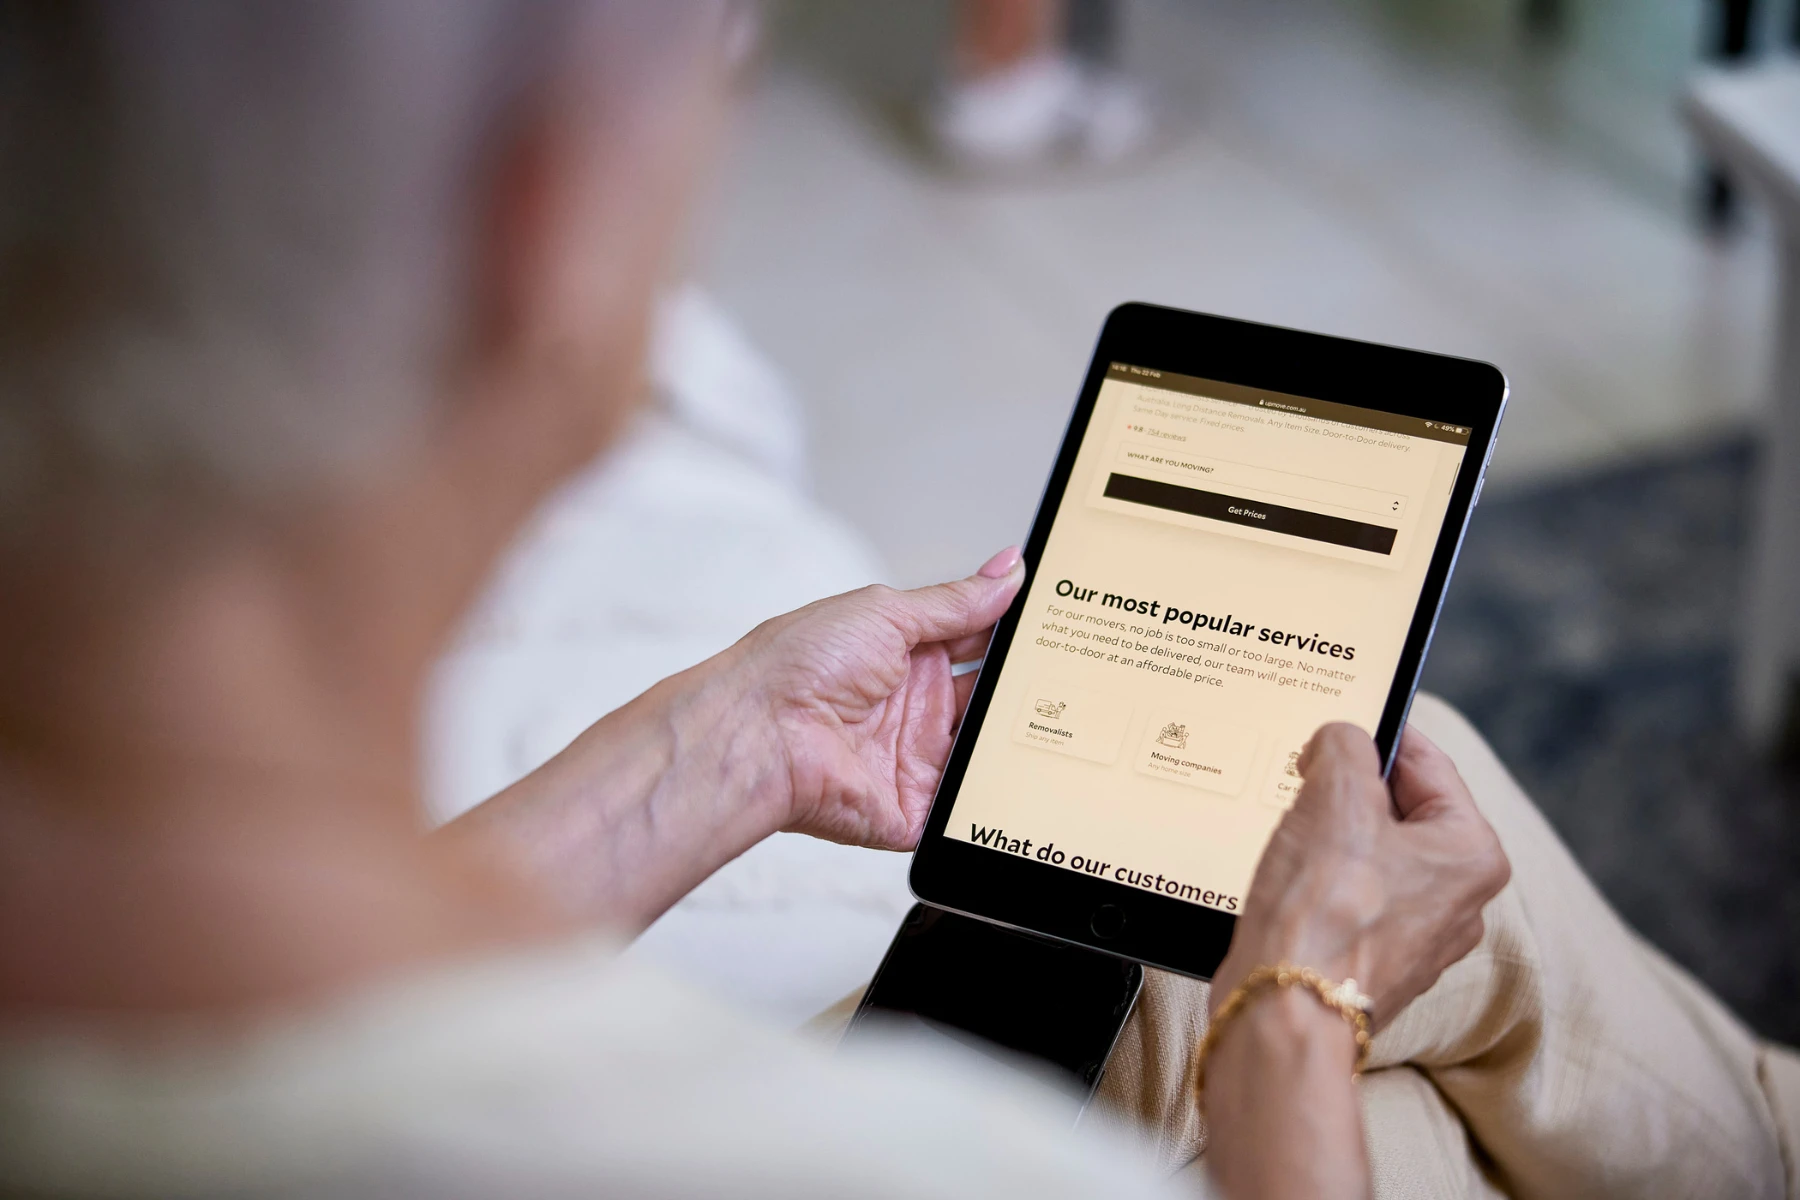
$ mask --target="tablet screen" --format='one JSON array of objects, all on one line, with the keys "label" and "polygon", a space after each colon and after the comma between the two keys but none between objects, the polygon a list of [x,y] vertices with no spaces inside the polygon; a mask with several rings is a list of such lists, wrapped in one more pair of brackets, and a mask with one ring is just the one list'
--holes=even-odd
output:
[{"label": "tablet screen", "polygon": [[1465,427],[1112,362],[1106,374],[946,827],[949,837],[1224,912],[1238,912],[1263,847],[1301,784],[1296,761],[1306,740],[1322,723],[1344,719],[1374,732],[1390,693],[1471,433]]}]

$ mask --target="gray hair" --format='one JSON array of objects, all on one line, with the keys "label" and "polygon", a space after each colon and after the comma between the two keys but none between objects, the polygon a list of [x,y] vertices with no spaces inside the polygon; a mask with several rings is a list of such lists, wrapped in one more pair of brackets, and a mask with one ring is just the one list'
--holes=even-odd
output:
[{"label": "gray hair", "polygon": [[[466,311],[476,204],[494,133],[563,62],[577,22],[614,20],[627,8],[646,24],[690,0],[511,3],[506,0],[0,0],[0,525],[61,472],[83,472],[135,486],[192,485],[254,496],[313,486],[374,459],[430,419],[446,356]],[[614,37],[614,51],[582,69],[643,76],[642,47]]]}]

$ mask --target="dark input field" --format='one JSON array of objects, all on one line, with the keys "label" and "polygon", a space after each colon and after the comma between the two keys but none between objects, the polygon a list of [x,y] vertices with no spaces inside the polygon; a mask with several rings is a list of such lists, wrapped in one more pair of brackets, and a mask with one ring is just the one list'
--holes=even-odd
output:
[{"label": "dark input field", "polygon": [[1214,520],[1271,531],[1385,555],[1391,553],[1398,531],[1392,528],[1112,472],[1103,493],[1108,498]]}]

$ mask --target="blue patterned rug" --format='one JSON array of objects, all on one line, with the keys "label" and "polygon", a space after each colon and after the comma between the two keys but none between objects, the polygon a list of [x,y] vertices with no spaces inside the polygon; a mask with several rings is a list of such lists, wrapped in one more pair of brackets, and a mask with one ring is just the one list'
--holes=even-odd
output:
[{"label": "blue patterned rug", "polygon": [[1477,511],[1425,673],[1425,686],[1456,703],[1487,736],[1618,910],[1642,933],[1695,973],[1763,1035],[1800,1044],[1800,778],[1764,763],[1731,727],[1729,701],[1753,455],[1748,441],[1738,440],[1484,501]]}]

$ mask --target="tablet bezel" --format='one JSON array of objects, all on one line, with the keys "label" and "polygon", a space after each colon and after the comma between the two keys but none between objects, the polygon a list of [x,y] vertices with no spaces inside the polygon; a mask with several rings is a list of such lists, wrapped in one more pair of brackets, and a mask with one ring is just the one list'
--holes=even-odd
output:
[{"label": "tablet bezel", "polygon": [[1386,771],[1390,766],[1417,684],[1446,588],[1491,455],[1509,387],[1503,373],[1487,363],[1138,303],[1126,303],[1107,318],[1025,545],[1026,583],[996,628],[908,876],[914,893],[922,902],[1027,931],[1050,936],[1198,978],[1210,978],[1228,948],[1236,918],[1232,914],[1036,862],[948,837],[945,831],[964,774],[1110,364],[1119,363],[1470,427],[1465,464],[1480,463],[1480,469],[1459,471],[1375,738]]}]

